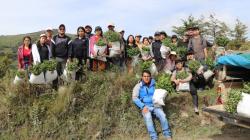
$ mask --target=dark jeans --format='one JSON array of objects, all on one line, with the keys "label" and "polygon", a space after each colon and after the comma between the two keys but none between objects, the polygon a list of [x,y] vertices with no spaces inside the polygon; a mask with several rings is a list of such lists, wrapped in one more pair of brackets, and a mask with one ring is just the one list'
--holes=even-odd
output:
[{"label": "dark jeans", "polygon": [[[63,74],[63,70],[64,70],[66,66],[66,61],[68,60],[61,58],[56,58],[57,64],[57,69],[58,77],[59,77]],[[58,88],[58,78],[53,81],[53,86],[52,87],[57,90]]]},{"label": "dark jeans", "polygon": [[[82,79],[83,73],[83,61],[85,60],[79,59],[78,58],[79,63],[78,64],[79,69],[76,73],[75,81],[76,80],[78,81]],[[86,64],[86,61],[85,62]]]},{"label": "dark jeans", "polygon": [[192,97],[192,101],[194,106],[198,108],[198,100],[197,89],[193,83],[194,82],[190,81],[190,93]]}]

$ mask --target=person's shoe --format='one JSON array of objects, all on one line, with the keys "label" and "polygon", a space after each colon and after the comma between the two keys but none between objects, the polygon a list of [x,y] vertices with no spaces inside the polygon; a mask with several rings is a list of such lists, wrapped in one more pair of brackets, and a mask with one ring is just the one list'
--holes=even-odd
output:
[{"label": "person's shoe", "polygon": [[199,111],[197,107],[195,107],[194,110],[196,115],[199,115]]}]

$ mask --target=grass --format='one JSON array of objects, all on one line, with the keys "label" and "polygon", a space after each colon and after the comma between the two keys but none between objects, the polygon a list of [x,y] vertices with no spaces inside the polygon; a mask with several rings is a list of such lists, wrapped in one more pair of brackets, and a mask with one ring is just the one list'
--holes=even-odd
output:
[{"label": "grass", "polygon": [[[104,72],[86,72],[87,77],[85,82],[73,82],[68,85],[60,87],[58,91],[51,90],[50,86],[45,86],[31,85],[27,83],[23,83],[17,86],[12,84],[15,73],[10,70],[5,71],[4,76],[0,81],[0,139],[54,139],[115,139],[148,139],[148,136],[145,125],[139,110],[132,102],[132,89],[139,79],[135,76],[117,72],[116,67],[110,71]],[[177,94],[174,93],[167,97],[164,109],[167,115],[173,135],[174,139],[197,139],[222,134],[223,123],[221,123],[214,117],[202,112],[199,116],[194,114],[191,96],[187,93]],[[208,99],[210,104],[214,104],[217,96],[214,89],[199,93],[199,100],[200,110],[204,105],[204,98]],[[156,128],[162,138],[160,123],[155,119]]]}]

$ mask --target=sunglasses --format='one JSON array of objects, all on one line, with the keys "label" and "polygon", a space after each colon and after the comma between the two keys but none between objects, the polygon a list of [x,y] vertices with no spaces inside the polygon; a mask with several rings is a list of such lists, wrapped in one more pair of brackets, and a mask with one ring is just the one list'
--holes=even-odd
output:
[{"label": "sunglasses", "polygon": [[61,28],[58,30],[65,30],[65,28]]}]

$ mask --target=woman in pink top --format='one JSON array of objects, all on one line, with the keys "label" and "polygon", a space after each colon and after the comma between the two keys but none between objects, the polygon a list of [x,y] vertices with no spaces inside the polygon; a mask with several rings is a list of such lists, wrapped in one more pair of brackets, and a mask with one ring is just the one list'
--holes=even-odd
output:
[{"label": "woman in pink top", "polygon": [[[106,66],[106,62],[101,60],[99,60],[98,61],[97,56],[100,56],[100,54],[97,54],[99,53],[94,51],[94,46],[97,41],[101,38],[103,38],[103,32],[101,27],[99,26],[98,25],[95,29],[95,35],[94,35],[91,37],[90,38],[89,43],[90,41],[89,46],[89,55],[92,59],[91,62],[90,67],[92,71],[101,71],[105,70]],[[103,55],[102,53],[101,55]],[[105,57],[104,55],[103,57]]]},{"label": "woman in pink top", "polygon": [[23,43],[22,45],[18,47],[18,51],[17,55],[18,59],[18,69],[26,69],[24,70],[28,69],[29,65],[30,66],[32,62],[31,46],[31,38],[29,36],[25,36],[23,39]]}]

